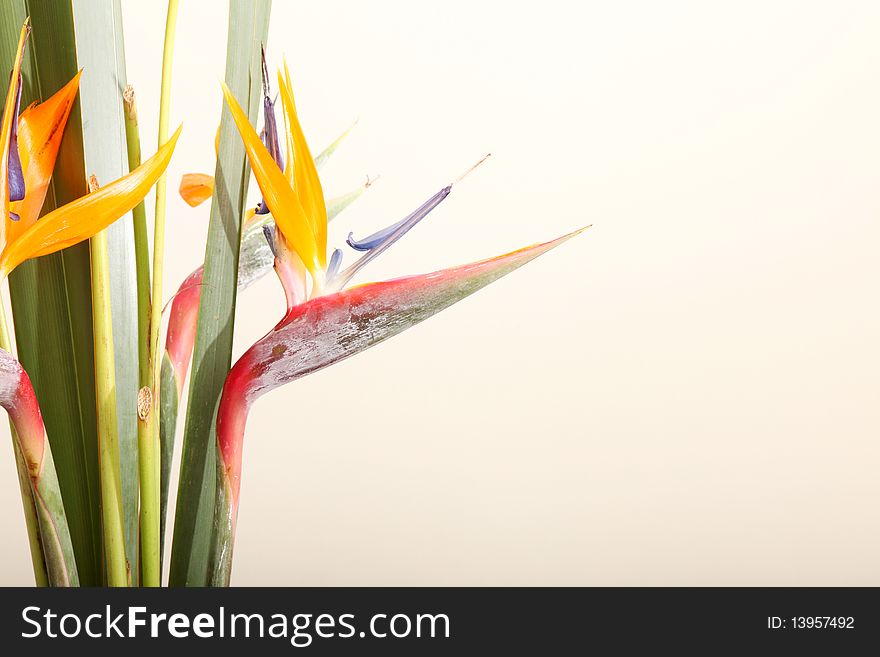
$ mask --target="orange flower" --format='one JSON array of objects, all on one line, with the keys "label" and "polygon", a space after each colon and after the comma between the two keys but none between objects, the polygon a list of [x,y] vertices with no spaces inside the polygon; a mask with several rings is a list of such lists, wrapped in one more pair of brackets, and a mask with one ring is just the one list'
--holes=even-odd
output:
[{"label": "orange flower", "polygon": [[30,106],[18,117],[21,88],[21,62],[30,26],[28,19],[22,28],[0,130],[0,205],[2,212],[0,219],[0,279],[6,276],[18,265],[30,258],[50,254],[88,239],[134,208],[145,196],[168,166],[181,129],[150,158],[131,172],[95,191],[50,212],[38,220],[69,113],[78,89],[80,73],[44,103]]}]

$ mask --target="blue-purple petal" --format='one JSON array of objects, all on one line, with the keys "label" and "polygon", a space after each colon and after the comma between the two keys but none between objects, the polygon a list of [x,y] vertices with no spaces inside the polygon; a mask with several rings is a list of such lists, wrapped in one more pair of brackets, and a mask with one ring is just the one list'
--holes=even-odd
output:
[{"label": "blue-purple petal", "polygon": [[343,252],[338,248],[333,251],[327,268],[326,275],[327,280],[331,280],[336,277],[340,269],[343,256]]},{"label": "blue-purple petal", "polygon": [[[271,92],[269,83],[268,70],[265,57],[265,51],[261,47],[262,69],[262,78],[264,121],[264,126],[260,133],[261,140],[280,169],[285,169],[278,136],[276,115],[274,109],[274,103],[271,99]],[[255,211],[256,215],[267,215],[269,211],[264,199],[261,199]]]},{"label": "blue-purple petal", "polygon": [[[386,250],[422,220],[448,196],[453,186],[449,185],[439,191],[404,219],[398,222],[384,232],[389,231],[381,240],[354,263],[339,274],[332,283],[333,289],[338,290],[348,283],[363,267]],[[367,238],[364,242],[371,238]]]},{"label": "blue-purple petal", "polygon": [[22,81],[20,74],[18,80],[15,105],[11,128],[11,136],[8,154],[8,179],[9,197],[10,201],[19,201],[23,199],[25,195],[25,186],[22,168],[18,150],[17,131],[19,110],[20,106]]},{"label": "blue-purple petal", "polygon": [[262,77],[264,120],[264,127],[261,133],[262,140],[267,149],[280,169],[284,170],[284,163],[278,136],[277,122],[274,107],[275,103],[271,99],[271,91],[269,83],[268,72],[265,57],[265,52],[262,50]]},{"label": "blue-purple petal", "polygon": [[376,232],[369,236],[360,240],[353,239],[353,233],[349,233],[348,237],[346,241],[350,247],[358,251],[368,251],[378,246],[396,230],[405,223],[409,219],[407,217],[386,228]]}]

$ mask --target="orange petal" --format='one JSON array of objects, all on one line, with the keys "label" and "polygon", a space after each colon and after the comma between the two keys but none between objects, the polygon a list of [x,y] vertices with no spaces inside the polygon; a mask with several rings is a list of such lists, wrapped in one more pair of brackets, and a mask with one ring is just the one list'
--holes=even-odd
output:
[{"label": "orange petal", "polygon": [[12,72],[10,78],[9,88],[5,104],[0,131],[0,214],[0,243],[7,243],[7,226],[11,222],[9,218],[10,203],[9,184],[9,173],[7,164],[11,138],[11,131],[15,117],[18,96],[17,92],[23,52],[25,43],[30,30],[30,20],[26,19],[21,30]]},{"label": "orange petal", "polygon": [[[315,164],[307,144],[298,119],[290,85],[290,75],[285,61],[285,80],[279,72],[279,89],[287,125],[288,141],[288,171],[293,170],[293,186],[312,225],[318,249],[326,253],[327,235],[327,213],[322,188]],[[294,155],[291,161],[291,141]]]},{"label": "orange petal", "polygon": [[318,250],[312,228],[298,197],[251,125],[246,115],[226,85],[221,82],[228,107],[243,141],[257,183],[278,227],[291,247],[296,251],[313,277],[317,281],[323,278],[323,272],[326,267],[326,250]]},{"label": "orange petal", "polygon": [[49,213],[30,227],[13,243],[8,244],[0,255],[0,277],[5,277],[18,265],[27,259],[55,252],[78,243],[98,233],[136,206],[145,196],[165,170],[170,160],[181,131],[180,126],[172,137],[150,158],[131,172],[94,192],[88,194]]},{"label": "orange petal", "polygon": [[196,207],[211,197],[213,193],[214,185],[214,179],[211,175],[197,173],[183,174],[178,192],[185,202],[192,207]]},{"label": "orange petal", "polygon": [[18,145],[24,176],[26,194],[24,200],[12,204],[12,211],[20,215],[20,221],[9,223],[7,239],[12,242],[36,221],[43,205],[70,111],[77,93],[81,74],[81,70],[63,87],[51,97],[42,103],[29,106],[20,116],[18,128]]}]

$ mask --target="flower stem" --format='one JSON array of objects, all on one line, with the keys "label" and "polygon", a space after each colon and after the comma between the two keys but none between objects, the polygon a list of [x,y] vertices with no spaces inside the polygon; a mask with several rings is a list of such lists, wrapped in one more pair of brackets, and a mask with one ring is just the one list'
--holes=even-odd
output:
[{"label": "flower stem", "polygon": [[[139,387],[149,386],[149,354],[148,350],[150,306],[150,274],[149,247],[145,204],[142,200],[132,211],[135,249],[138,315],[139,373]],[[128,85],[123,95],[128,163],[129,172],[141,165],[141,151],[136,98],[133,87]]]},{"label": "flower stem", "polygon": [[[121,481],[116,404],[115,373],[107,238],[105,230],[90,238],[92,303],[95,364],[95,388],[97,403],[97,428],[99,448],[99,474],[101,494],[102,519],[107,581],[108,586],[128,586],[129,574],[125,551],[121,491]],[[97,189],[97,180],[92,176],[89,182],[90,192]]]},{"label": "flower stem", "polygon": [[[19,449],[16,430],[11,418],[9,422],[10,432],[12,437],[16,463],[30,550],[36,585],[40,587],[48,586],[48,577],[41,542],[39,526],[33,494],[30,484],[30,479],[26,465]],[[0,297],[0,347],[12,354],[10,337],[7,324],[5,308]]]},{"label": "flower stem", "polygon": [[[160,511],[161,499],[160,484],[161,472],[158,419],[160,391],[159,386],[159,333],[162,311],[162,297],[165,231],[165,215],[167,178],[164,172],[157,182],[154,227],[153,258],[153,271],[148,349],[150,374],[151,408],[147,408],[145,414],[138,413],[141,420],[147,422],[146,431],[139,442],[140,449],[139,458],[141,477],[141,551],[142,585],[147,586],[159,586],[161,582]],[[168,139],[172,64],[178,8],[178,0],[169,0],[163,53],[158,138],[160,148]]]},{"label": "flower stem", "polygon": [[253,378],[246,355],[236,363],[227,376],[218,407],[216,425],[217,473],[217,487],[214,510],[214,516],[208,575],[211,586],[228,587],[230,583],[240,487],[243,440],[250,404],[246,394]]},{"label": "flower stem", "polygon": [[0,405],[7,411],[11,423],[15,429],[14,436],[20,484],[27,487],[33,503],[33,512],[39,527],[38,546],[41,550],[41,565],[45,570],[46,584],[53,586],[78,586],[79,580],[68,525],[54,463],[34,390],[29,378],[19,362],[7,350],[0,350]]},{"label": "flower stem", "polygon": [[[138,310],[138,374],[139,400],[152,400],[149,351],[149,329],[151,306],[149,247],[145,204],[142,200],[133,210],[133,220]],[[144,544],[144,533],[150,538],[149,528],[144,526],[146,521],[151,521],[149,504],[144,504],[144,499],[150,500],[150,493],[152,465],[150,461],[152,440],[151,426],[147,418],[143,417],[141,410],[150,411],[139,403],[137,427],[138,443],[139,485],[142,509],[139,520],[141,543]],[[130,172],[141,164],[141,151],[136,98],[133,87],[129,84],[123,94],[128,164]],[[140,561],[141,571],[146,559],[141,554]],[[143,573],[139,571],[139,575],[143,581]],[[142,544],[140,551],[145,552]],[[151,570],[150,577],[155,579]],[[161,559],[159,567],[161,573]]]}]

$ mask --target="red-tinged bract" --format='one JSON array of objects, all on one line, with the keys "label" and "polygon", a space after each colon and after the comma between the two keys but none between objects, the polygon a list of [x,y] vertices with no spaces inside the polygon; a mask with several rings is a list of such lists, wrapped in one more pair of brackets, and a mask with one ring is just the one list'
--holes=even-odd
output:
[{"label": "red-tinged bract", "polygon": [[182,388],[192,355],[193,346],[197,324],[196,320],[198,313],[204,269],[200,267],[187,277],[181,285],[172,302],[167,333],[166,346],[166,351],[174,368],[178,387],[178,398],[182,393]]},{"label": "red-tinged bract", "polygon": [[494,258],[436,272],[357,286],[337,293],[319,297],[290,309],[280,323],[246,352],[231,369],[226,381],[218,410],[217,425],[218,446],[232,499],[233,516],[237,508],[240,483],[243,435],[250,406],[260,396],[284,384],[345,359],[387,339],[426,319],[576,235],[578,231],[552,241],[528,247]]},{"label": "red-tinged bract", "polygon": [[45,446],[45,430],[39,406],[31,381],[19,362],[10,354],[0,348],[0,404],[7,412],[16,430],[19,446],[27,464],[29,474],[32,479],[38,479],[42,469]]}]

